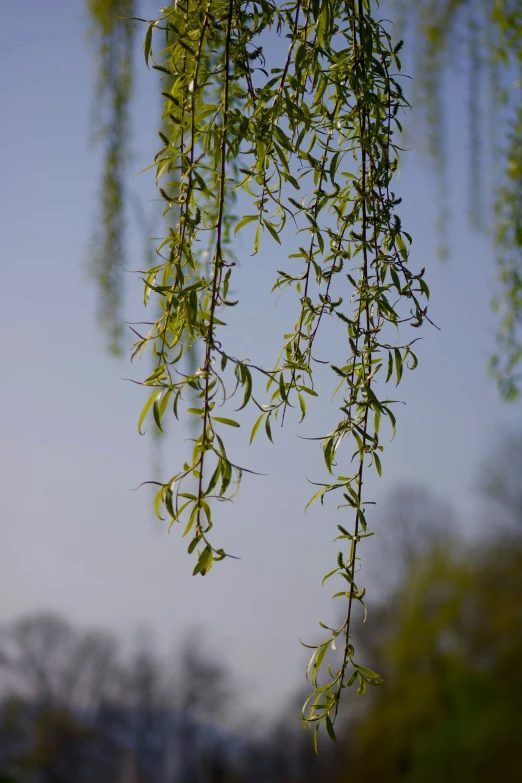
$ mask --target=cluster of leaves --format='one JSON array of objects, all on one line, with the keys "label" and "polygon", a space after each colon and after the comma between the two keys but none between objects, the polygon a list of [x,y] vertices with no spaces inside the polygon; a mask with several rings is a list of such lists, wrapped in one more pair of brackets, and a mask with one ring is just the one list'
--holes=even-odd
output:
[{"label": "cluster of leaves", "polygon": [[482,227],[488,223],[481,197],[484,189],[485,136],[494,139],[495,155],[494,177],[495,195],[495,232],[499,287],[493,303],[500,317],[497,333],[497,349],[491,361],[491,368],[504,399],[515,400],[520,394],[520,363],[522,356],[521,324],[522,320],[522,102],[521,98],[522,30],[522,9],[518,0],[395,0],[399,16],[403,21],[405,34],[416,38],[416,83],[418,115],[427,121],[430,152],[436,161],[441,179],[441,204],[440,227],[448,223],[447,146],[444,131],[446,113],[444,72],[449,61],[458,63],[459,69],[465,66],[469,81],[468,132],[470,155],[470,212],[474,223]]},{"label": "cluster of leaves", "polygon": [[[224,438],[225,427],[240,427],[238,420],[216,414],[220,406],[237,393],[243,395],[239,410],[253,405],[260,411],[250,441],[262,427],[271,441],[273,422],[283,422],[288,408],[298,409],[302,421],[307,414],[306,396],[318,396],[314,386],[314,344],[322,322],[334,319],[343,335],[339,359],[332,357],[331,366],[342,399],[339,422],[320,439],[329,480],[321,484],[310,503],[338,491],[355,518],[352,533],[340,525],[340,539],[350,545],[326,579],[338,574],[347,584],[338,595],[346,599],[346,617],[340,628],[328,628],[329,638],[315,646],[308,670],[314,690],[303,709],[304,724],[313,726],[316,741],[321,723],[332,737],[342,690],[358,681],[358,692],[381,681],[378,675],[355,661],[350,629],[354,602],[364,603],[364,591],[356,583],[358,545],[368,534],[363,484],[364,469],[373,466],[381,475],[381,421],[387,418],[395,429],[392,401],[379,391],[379,380],[400,382],[405,368],[415,368],[414,338],[401,342],[398,328],[423,324],[429,292],[422,270],[415,274],[408,263],[410,236],[404,232],[396,209],[400,201],[390,188],[398,165],[398,148],[394,140],[406,102],[396,75],[402,43],[394,45],[384,23],[377,19],[378,5],[367,0],[298,0],[277,4],[269,0],[180,0],[148,25],[144,46],[145,61],[166,76],[164,131],[160,132],[162,146],[153,163],[169,229],[157,249],[158,263],[144,273],[145,303],[157,298],[162,311],[147,333],[138,336],[134,356],[150,348],[156,365],[144,384],[152,390],[140,417],[140,428],[150,414],[160,429],[171,405],[176,419],[190,396],[187,413],[199,421],[190,459],[156,492],[156,513],[183,524],[183,536],[190,536],[189,553],[197,553],[194,574],[207,574],[214,562],[228,556],[211,538],[216,503],[230,501],[237,492],[245,469],[230,458]],[[248,224],[254,224],[254,256],[264,240],[279,242],[288,225],[294,224],[299,240],[288,269],[280,271],[273,289],[295,290],[300,307],[296,326],[285,334],[282,351],[273,369],[234,356],[223,343],[224,313],[239,302],[229,295],[234,266],[233,235]],[[290,42],[286,59],[267,73],[262,44],[269,35],[284,34]],[[253,205],[241,218],[233,215],[234,197],[239,190]],[[186,369],[186,352],[200,345],[200,367]],[[340,640],[338,668],[326,666],[325,655]],[[263,404],[253,384],[264,381],[270,398]],[[336,470],[341,452],[349,470]],[[328,669],[327,683],[319,683],[319,672]]]}]

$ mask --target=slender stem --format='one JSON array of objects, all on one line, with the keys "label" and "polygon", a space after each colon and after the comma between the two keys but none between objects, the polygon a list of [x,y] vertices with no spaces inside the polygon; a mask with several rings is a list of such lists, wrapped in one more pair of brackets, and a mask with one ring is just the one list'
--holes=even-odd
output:
[{"label": "slender stem", "polygon": [[[340,693],[344,680],[346,668],[351,656],[349,652],[350,642],[350,630],[355,584],[355,575],[356,557],[360,520],[360,511],[362,499],[363,476],[369,408],[366,404],[362,430],[364,434],[357,481],[358,485],[358,506],[356,514],[353,539],[352,556],[350,567],[351,579],[346,618],[344,626],[345,630],[345,644],[337,697],[335,709],[335,716],[337,715]],[[361,143],[361,178],[362,200],[362,220],[361,224],[363,260],[362,281],[368,286],[368,272],[369,268],[367,242],[368,221],[366,200],[367,196],[367,161],[366,138],[367,109],[361,107],[360,95],[357,103],[359,120],[359,136]],[[366,334],[365,339],[367,351],[367,356],[361,355],[361,361],[363,369],[365,360],[371,373],[371,340],[370,331],[371,327],[368,297],[366,296],[365,310],[366,324]],[[355,65],[358,80],[360,85],[361,72],[364,62],[361,44],[357,45],[355,14],[355,7],[354,14],[353,30],[355,53]],[[362,0],[358,0],[359,29],[364,22],[363,5]],[[353,370],[352,372],[352,396],[353,394]],[[362,311],[359,307],[359,318]],[[355,368],[355,355],[353,360]]]},{"label": "slender stem", "polygon": [[213,264],[213,280],[211,294],[209,322],[206,340],[206,348],[204,364],[204,369],[206,374],[204,392],[201,452],[199,467],[197,531],[202,532],[201,519],[201,500],[203,496],[203,487],[204,465],[207,441],[207,430],[209,425],[211,364],[214,336],[214,322],[223,263],[222,244],[222,236],[225,195],[226,165],[226,146],[229,104],[229,88],[230,48],[234,0],[229,0],[227,26],[225,45],[225,65],[223,99],[223,124],[220,148],[220,181],[218,199],[218,210],[216,230],[216,247]]}]

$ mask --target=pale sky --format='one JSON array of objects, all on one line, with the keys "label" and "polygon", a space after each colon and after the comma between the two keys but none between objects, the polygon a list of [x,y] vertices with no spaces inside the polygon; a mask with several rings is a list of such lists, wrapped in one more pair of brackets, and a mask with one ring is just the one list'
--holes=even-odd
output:
[{"label": "pale sky", "polygon": [[[126,635],[145,625],[164,649],[195,626],[206,629],[209,648],[226,658],[241,685],[249,684],[249,708],[274,705],[303,681],[305,655],[297,638],[315,639],[319,620],[328,622],[334,618],[330,587],[321,588],[321,577],[335,566],[335,524],[342,521],[333,504],[302,513],[312,489],[303,476],[322,480],[321,456],[315,444],[297,439],[292,421],[272,447],[260,436],[249,451],[247,423],[232,438],[239,460],[269,477],[247,477],[234,507],[217,520],[215,537],[242,560],[218,563],[206,578],[190,576],[194,565],[177,530],[168,535],[164,526],[154,523],[149,492],[130,490],[152,475],[151,441],[138,435],[137,422],[143,397],[139,388],[121,377],[143,377],[147,368],[108,358],[95,319],[95,290],[86,273],[89,242],[96,214],[100,156],[89,144],[94,69],[85,34],[86,18],[81,1],[3,2],[0,38],[0,78],[3,108],[1,158],[0,316],[2,333],[1,466],[0,622],[35,610],[57,610],[80,624],[98,625]],[[425,327],[419,351],[420,367],[400,385],[397,438],[385,449],[382,478],[368,481],[368,497],[378,500],[383,514],[387,492],[404,482],[424,485],[456,507],[469,534],[480,511],[476,473],[498,435],[521,424],[521,405],[505,407],[486,371],[494,321],[490,308],[495,273],[490,241],[468,227],[463,91],[455,81],[451,87],[451,260],[442,264],[436,256],[436,183],[416,153],[406,153],[398,188],[404,200],[403,225],[414,237],[413,254],[425,266],[432,295],[431,317],[442,330]],[[275,311],[270,293],[275,273],[291,250],[273,245],[253,260],[244,242],[244,262],[234,284],[243,303],[231,319],[228,339],[236,355],[276,356],[279,337],[293,321],[282,300]],[[132,174],[149,164],[156,150],[156,103],[145,94],[153,81],[137,51],[140,74],[136,90]],[[188,433],[178,424],[162,448],[165,471],[176,472]],[[139,321],[141,289],[136,276],[129,275],[126,318]],[[314,412],[302,434],[319,435],[331,422],[332,406]],[[129,241],[131,266],[139,269],[144,250],[139,232],[132,230]],[[130,188],[146,202],[153,196],[150,178],[131,179]]]}]

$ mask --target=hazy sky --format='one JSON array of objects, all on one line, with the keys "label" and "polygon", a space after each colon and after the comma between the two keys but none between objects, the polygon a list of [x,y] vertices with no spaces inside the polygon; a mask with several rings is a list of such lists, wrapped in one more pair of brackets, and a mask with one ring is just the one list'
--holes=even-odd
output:
[{"label": "hazy sky", "polygon": [[[256,449],[247,450],[249,427],[244,425],[232,441],[241,461],[271,476],[247,479],[234,507],[218,517],[215,539],[243,559],[216,564],[208,578],[191,577],[193,564],[178,533],[154,523],[148,491],[130,491],[152,473],[150,439],[138,436],[136,425],[143,397],[139,388],[121,377],[142,378],[147,368],[109,359],[95,321],[95,290],[87,275],[88,243],[95,223],[100,158],[90,145],[93,77],[92,51],[86,44],[86,16],[81,2],[3,2],[0,67],[2,106],[0,258],[2,265],[0,318],[2,340],[1,469],[0,621],[34,610],[55,609],[83,624],[99,625],[127,634],[145,625],[164,648],[191,628],[204,628],[203,642],[226,657],[241,684],[251,687],[250,706],[271,705],[302,681],[304,655],[297,638],[315,639],[318,621],[334,618],[330,587],[320,588],[322,574],[334,567],[335,504],[302,514],[311,489],[304,476],[322,480],[321,457],[315,445],[298,439],[292,422],[273,447],[259,439]],[[413,253],[425,265],[432,294],[431,316],[442,330],[424,329],[419,368],[401,385],[397,439],[385,450],[383,479],[368,481],[368,496],[378,500],[385,515],[387,493],[402,482],[423,484],[455,505],[470,532],[480,509],[476,471],[501,432],[520,424],[521,407],[504,407],[486,371],[494,321],[489,306],[495,275],[490,241],[470,229],[467,219],[466,158],[462,87],[451,82],[451,260],[442,264],[436,256],[436,183],[414,151],[405,156],[399,189],[404,198],[404,228],[414,235]],[[269,296],[274,274],[286,256],[273,244],[253,260],[245,242],[239,249],[244,262],[236,278],[236,289],[250,302],[234,311],[228,339],[237,356],[257,352],[275,357],[279,337],[294,320],[282,300],[275,311]],[[156,150],[156,102],[144,94],[153,81],[137,52],[141,72],[136,89],[133,174],[148,164]],[[179,463],[186,433],[178,424],[163,447],[164,470],[174,473]],[[332,420],[330,407],[314,412],[302,433],[320,435]],[[128,320],[140,319],[140,282],[129,274]],[[130,184],[149,210],[152,191],[150,178],[141,177]],[[134,229],[129,243],[132,268],[142,265],[143,241]]]}]

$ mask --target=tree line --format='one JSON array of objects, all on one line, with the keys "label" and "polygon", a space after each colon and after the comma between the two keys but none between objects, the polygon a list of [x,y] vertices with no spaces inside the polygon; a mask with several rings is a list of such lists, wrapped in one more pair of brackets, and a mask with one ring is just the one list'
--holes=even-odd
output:
[{"label": "tree line", "polygon": [[373,600],[374,623],[366,625],[361,641],[366,658],[382,672],[387,687],[376,688],[342,715],[337,729],[337,745],[325,745],[318,757],[298,723],[287,718],[300,712],[300,694],[282,710],[273,724],[260,730],[255,719],[244,718],[248,709],[255,718],[255,705],[248,705],[248,695],[236,693],[226,660],[214,660],[196,633],[188,635],[172,658],[161,658],[145,635],[127,656],[111,633],[81,629],[52,613],[16,619],[1,629],[0,782],[5,783],[139,783],[307,783],[323,779],[338,783],[395,782],[424,783],[479,783],[499,778],[506,783],[518,781],[522,760],[522,676],[519,663],[522,652],[522,489],[519,479],[522,462],[522,438],[511,436],[481,475],[483,515],[477,524],[482,533],[471,545],[455,533],[456,520],[449,507],[418,488],[402,489],[386,500],[381,554],[376,553],[375,571],[382,575]]}]

